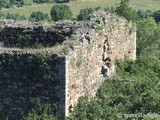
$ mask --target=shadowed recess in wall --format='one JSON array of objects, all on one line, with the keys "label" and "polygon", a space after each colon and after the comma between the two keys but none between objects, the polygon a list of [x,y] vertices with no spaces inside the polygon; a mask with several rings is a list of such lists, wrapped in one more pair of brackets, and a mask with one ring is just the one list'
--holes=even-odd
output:
[{"label": "shadowed recess in wall", "polygon": [[[4,47],[11,47],[28,48],[35,48],[46,47],[50,47],[58,43],[63,43],[61,42],[65,41],[65,37],[69,37],[72,32],[72,30],[71,29],[67,31],[59,31],[54,28],[55,29],[50,28],[52,29],[46,31],[44,27],[43,26],[39,26],[37,27],[30,27],[26,28],[20,27],[7,27],[1,28],[0,33],[0,42],[2,42]],[[56,28],[59,29],[61,28]]]},{"label": "shadowed recess in wall", "polygon": [[57,85],[60,85],[60,81],[56,80],[56,74],[60,71],[56,68],[56,64],[64,60],[57,57],[59,55],[52,55],[39,53],[37,54],[25,54],[21,55],[15,54],[13,55],[5,53],[4,54],[0,54],[0,117],[1,119],[5,119],[8,117],[9,120],[14,120],[23,119],[20,117],[27,115],[28,113],[33,107],[34,106],[31,101],[35,99],[39,99],[42,103],[49,104],[51,105],[51,110],[52,114],[55,114],[56,110],[56,103],[61,100],[60,99],[57,94],[60,94],[57,88],[56,89]]}]

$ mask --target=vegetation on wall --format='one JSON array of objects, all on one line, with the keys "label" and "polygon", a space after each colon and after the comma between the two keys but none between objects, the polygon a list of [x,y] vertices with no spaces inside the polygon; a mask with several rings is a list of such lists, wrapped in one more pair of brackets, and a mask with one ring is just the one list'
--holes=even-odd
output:
[{"label": "vegetation on wall", "polygon": [[81,67],[82,63],[83,65],[84,60],[82,56],[80,56],[77,58],[76,65],[77,67]]}]

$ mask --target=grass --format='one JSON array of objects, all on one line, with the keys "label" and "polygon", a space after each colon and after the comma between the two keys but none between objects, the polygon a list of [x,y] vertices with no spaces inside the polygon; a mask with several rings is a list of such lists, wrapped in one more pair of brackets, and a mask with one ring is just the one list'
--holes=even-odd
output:
[{"label": "grass", "polygon": [[[74,17],[79,13],[80,9],[86,8],[89,7],[93,8],[98,7],[104,8],[114,6],[114,7],[118,5],[116,4],[119,4],[120,0],[79,0],[68,3],[67,5],[69,5],[73,13]],[[0,10],[0,13],[10,13],[14,14],[18,13],[27,17],[29,17],[32,12],[35,11],[39,11],[50,14],[51,6],[52,8],[53,4],[35,4],[35,3],[30,6],[26,6],[19,8],[14,7],[9,9],[4,9]],[[160,10],[159,5],[160,7],[160,1],[149,0],[145,0],[145,3],[144,0],[131,0],[131,6],[136,10],[140,9],[145,10],[150,10],[154,11],[156,10]],[[29,0],[29,3],[33,3],[31,2],[33,1]]]},{"label": "grass", "polygon": [[4,13],[5,14],[10,13],[14,14],[19,13],[21,15],[26,15],[24,16],[29,17],[32,12],[35,11],[40,11],[44,13],[48,13],[49,15],[52,6],[54,5],[51,4],[40,4],[38,5],[26,6],[18,8],[17,7],[8,9],[4,9],[0,11],[0,13]]},{"label": "grass", "polygon": [[131,0],[131,4],[132,8],[136,10],[140,9],[145,10],[152,10],[153,11],[160,10],[160,1],[156,0],[158,1],[154,0]]}]

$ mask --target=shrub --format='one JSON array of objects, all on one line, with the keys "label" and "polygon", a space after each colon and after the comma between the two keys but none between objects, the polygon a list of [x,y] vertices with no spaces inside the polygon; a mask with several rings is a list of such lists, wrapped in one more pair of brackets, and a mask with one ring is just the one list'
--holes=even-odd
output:
[{"label": "shrub", "polygon": [[80,67],[84,61],[81,55],[77,60],[76,65],[78,66],[76,67]]},{"label": "shrub", "polygon": [[84,8],[86,9],[81,9],[79,15],[77,17],[78,20],[88,20],[89,18],[89,14],[93,12],[93,9],[91,8]]},{"label": "shrub", "polygon": [[33,22],[37,22],[47,20],[49,20],[49,18],[48,14],[43,13],[39,11],[37,12],[32,12],[32,14],[30,16],[29,20]]},{"label": "shrub", "polygon": [[12,3],[10,2],[13,0],[0,0],[0,9],[3,8],[7,8],[11,7]]},{"label": "shrub", "polygon": [[0,19],[4,19],[5,18],[5,14],[4,13],[0,13]]},{"label": "shrub", "polygon": [[52,8],[50,13],[52,20],[56,21],[61,20],[68,19],[72,19],[72,15],[73,15],[71,10],[70,10],[69,6],[68,6],[64,4],[60,5],[54,5]]},{"label": "shrub", "polygon": [[34,106],[34,108],[30,111],[28,115],[23,118],[25,120],[57,120],[57,119],[52,112],[51,107],[51,105],[46,103],[44,103],[39,99],[34,99],[33,98],[32,103]]},{"label": "shrub", "polygon": [[111,13],[115,14],[115,8],[113,7],[107,7],[109,8],[104,8],[104,10],[110,13]]},{"label": "shrub", "polygon": [[160,9],[159,11],[155,11],[153,15],[153,16],[156,21],[156,22],[160,22]]},{"label": "shrub", "polygon": [[15,14],[7,13],[8,14],[4,15],[5,17],[3,18],[7,19],[18,20],[26,20],[25,16],[23,15],[17,14],[19,13]]},{"label": "shrub", "polygon": [[60,3],[66,3],[70,1],[71,0],[55,0],[55,2]]},{"label": "shrub", "polygon": [[40,4],[40,3],[53,2],[55,0],[33,0],[33,2]]},{"label": "shrub", "polygon": [[22,7],[24,5],[25,1],[23,0],[9,0],[9,3],[12,5],[17,5],[17,7]]},{"label": "shrub", "polygon": [[121,1],[120,5],[116,8],[116,12],[119,16],[120,15],[124,17],[129,21],[135,21],[137,17],[136,14],[137,13],[133,10],[132,9],[129,5],[129,1],[131,0],[121,0]]},{"label": "shrub", "polygon": [[154,13],[150,10],[145,11],[139,10],[137,12],[137,17],[140,19],[144,19],[152,16],[153,14]]}]

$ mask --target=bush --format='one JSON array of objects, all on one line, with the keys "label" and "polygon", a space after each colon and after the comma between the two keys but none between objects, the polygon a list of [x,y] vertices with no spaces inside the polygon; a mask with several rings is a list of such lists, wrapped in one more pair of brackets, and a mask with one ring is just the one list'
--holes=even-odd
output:
[{"label": "bush", "polygon": [[40,3],[44,3],[48,2],[52,3],[54,0],[33,0],[33,2],[40,4]]},{"label": "bush", "polygon": [[8,8],[10,6],[9,1],[5,0],[0,0],[0,8]]},{"label": "bush", "polygon": [[160,9],[159,11],[155,11],[153,15],[153,16],[156,21],[156,22],[160,22]]},{"label": "bush", "polygon": [[5,18],[5,14],[4,13],[0,13],[0,19],[4,19]]},{"label": "bush", "polygon": [[[121,80],[113,79],[111,80],[107,80],[101,87],[98,91],[97,94],[96,98],[89,102],[89,101],[83,98],[84,99],[81,98],[79,103],[75,109],[75,111],[73,115],[68,118],[68,120],[118,120],[130,120],[125,116],[123,115],[128,114],[141,114],[139,113],[146,114],[150,114],[148,113],[155,114],[159,114],[160,109],[157,106],[159,103],[160,98],[158,94],[159,94],[160,89],[159,89],[158,85],[156,85],[154,81],[152,84],[151,80],[147,79],[149,81],[140,81],[134,80],[133,82],[126,80]],[[119,118],[118,114],[122,114],[121,119],[117,119]],[[139,120],[138,116],[134,120]],[[157,120],[160,118],[158,117],[157,116]],[[158,80],[156,81],[159,84]],[[133,119],[129,119],[132,120],[133,120]]]},{"label": "bush", "polygon": [[23,0],[9,0],[9,4],[12,5],[17,5],[18,7],[22,7],[24,5],[25,1]]},{"label": "bush", "polygon": [[18,21],[22,20],[26,20],[25,16],[23,15],[17,14],[19,13],[15,14],[7,13],[8,14],[4,15],[4,18],[7,19],[18,20]]},{"label": "bush", "polygon": [[8,8],[13,5],[17,5],[19,7],[23,6],[25,3],[25,1],[23,0],[0,0],[0,8]]},{"label": "bush", "polygon": [[104,10],[110,13],[111,13],[115,14],[115,8],[113,7],[107,7],[109,8],[104,8]]},{"label": "bush", "polygon": [[68,0],[55,0],[55,2],[60,3],[66,3],[70,1]]},{"label": "bush", "polygon": [[44,103],[39,99],[32,99],[32,103],[34,106],[32,110],[30,111],[28,115],[23,118],[25,120],[57,120],[57,119],[52,112],[52,108],[50,104]]},{"label": "bush", "polygon": [[93,9],[91,8],[84,8],[86,9],[81,9],[79,15],[77,17],[78,20],[88,20],[89,18],[89,14],[93,12]]},{"label": "bush", "polygon": [[50,13],[52,20],[56,21],[61,20],[68,19],[72,19],[72,15],[73,15],[71,10],[70,10],[69,6],[63,4],[61,5],[54,5],[52,8]]},{"label": "bush", "polygon": [[151,10],[144,11],[140,10],[138,10],[137,15],[138,18],[140,19],[144,19],[152,16],[153,14]]},{"label": "bush", "polygon": [[129,0],[121,0],[121,1],[120,5],[116,8],[116,13],[121,16],[122,16],[128,20],[129,21],[135,21],[137,17],[136,14],[137,13],[133,10],[132,9],[129,5]]},{"label": "bush", "polygon": [[37,12],[32,12],[32,13],[29,18],[29,20],[33,22],[37,22],[47,20],[49,20],[49,18],[48,14],[43,13],[39,11]]}]

